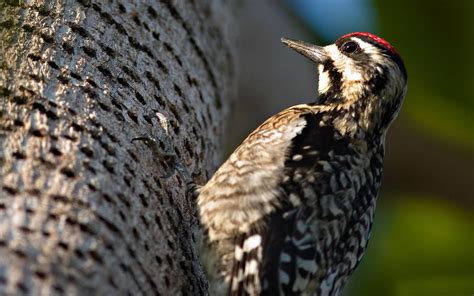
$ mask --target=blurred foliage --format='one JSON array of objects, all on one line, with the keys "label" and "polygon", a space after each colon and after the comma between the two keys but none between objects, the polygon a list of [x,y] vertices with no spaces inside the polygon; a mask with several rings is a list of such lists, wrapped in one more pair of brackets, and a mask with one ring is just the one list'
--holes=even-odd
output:
[{"label": "blurred foliage", "polygon": [[371,241],[366,255],[350,281],[346,295],[385,295],[389,296],[428,295],[432,296],[471,295],[474,291],[474,242],[473,231],[474,223],[468,211],[456,208],[448,204],[418,197],[407,196],[397,201],[382,205],[377,211]]},{"label": "blurred foliage", "polygon": [[474,101],[474,27],[472,20],[474,9],[474,1],[469,0],[447,1],[402,0],[396,1],[388,1],[376,0],[375,4],[381,32],[393,43],[402,54],[409,73],[409,89],[402,114],[406,116],[425,131],[435,137],[447,140],[451,144],[462,146],[472,151],[474,147],[474,122],[473,117]]}]

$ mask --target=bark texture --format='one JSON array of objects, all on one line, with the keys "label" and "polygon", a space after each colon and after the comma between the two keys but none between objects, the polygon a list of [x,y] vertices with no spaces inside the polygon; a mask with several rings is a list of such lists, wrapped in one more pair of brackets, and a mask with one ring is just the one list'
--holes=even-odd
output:
[{"label": "bark texture", "polygon": [[170,132],[179,157],[191,171],[204,170],[202,180],[219,164],[226,117],[235,89],[234,66],[233,1],[215,0],[204,1],[184,0],[135,1],[131,0],[87,1],[34,0],[30,1],[0,0],[0,294],[91,294],[130,295],[149,294],[162,295],[207,294],[207,287],[192,242],[193,206],[184,196],[185,187],[176,175],[168,179],[159,178],[165,171],[165,164],[153,159],[151,152],[143,143],[130,143],[131,138],[144,135],[158,135],[160,127],[152,111],[161,111],[171,122]]}]

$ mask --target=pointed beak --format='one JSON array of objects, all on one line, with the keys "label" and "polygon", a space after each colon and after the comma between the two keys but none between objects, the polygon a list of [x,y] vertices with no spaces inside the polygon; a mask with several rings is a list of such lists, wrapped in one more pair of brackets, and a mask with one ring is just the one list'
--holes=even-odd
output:
[{"label": "pointed beak", "polygon": [[287,46],[313,61],[318,64],[323,63],[327,60],[328,57],[326,52],[323,47],[306,43],[302,41],[294,40],[285,38],[281,38],[282,43],[286,44]]}]

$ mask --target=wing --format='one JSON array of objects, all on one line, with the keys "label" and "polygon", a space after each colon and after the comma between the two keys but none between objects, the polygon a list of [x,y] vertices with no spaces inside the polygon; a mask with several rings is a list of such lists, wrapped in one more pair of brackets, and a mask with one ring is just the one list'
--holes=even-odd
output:
[{"label": "wing", "polygon": [[[199,191],[198,204],[203,232],[203,243],[201,243],[201,255],[203,264],[210,281],[210,288],[213,293],[221,295],[229,292],[229,286],[241,286],[240,291],[244,291],[241,282],[245,273],[249,274],[256,258],[260,271],[262,249],[252,250],[258,240],[262,242],[266,239],[264,225],[269,216],[273,216],[276,211],[282,209],[286,198],[279,185],[283,176],[285,157],[292,139],[303,129],[306,123],[300,115],[308,111],[303,108],[290,108],[274,116],[265,122],[251,134],[247,138]],[[251,278],[260,281],[260,276],[246,279],[249,287]],[[244,257],[239,256],[244,251]]]},{"label": "wing", "polygon": [[268,214],[281,207],[280,203],[284,199],[279,185],[283,176],[285,164],[285,156],[293,139],[304,127],[307,122],[298,115],[304,112],[298,109],[289,109],[272,117],[264,123],[251,134],[247,138],[218,170],[208,182],[199,190],[198,205],[200,212],[202,225],[209,230],[209,240],[222,241],[241,233],[249,233],[255,223]]}]

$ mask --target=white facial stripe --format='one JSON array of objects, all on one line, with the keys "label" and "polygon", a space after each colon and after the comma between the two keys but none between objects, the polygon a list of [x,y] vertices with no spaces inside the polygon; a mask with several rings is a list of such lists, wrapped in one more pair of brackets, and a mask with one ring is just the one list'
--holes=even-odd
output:
[{"label": "white facial stripe", "polygon": [[358,43],[360,47],[364,52],[365,53],[371,56],[371,59],[378,63],[382,63],[384,58],[380,53],[380,50],[376,47],[373,45],[369,43],[356,38],[352,38],[352,40]]},{"label": "white facial stripe", "polygon": [[347,57],[341,53],[335,44],[331,44],[333,45],[326,46],[325,49],[328,54],[333,61],[340,61],[346,59]]},{"label": "white facial stripe", "polygon": [[326,71],[324,71],[324,65],[320,64],[318,66],[318,90],[319,94],[323,94],[327,92],[330,88],[332,83],[331,82],[329,77],[329,73]]}]

